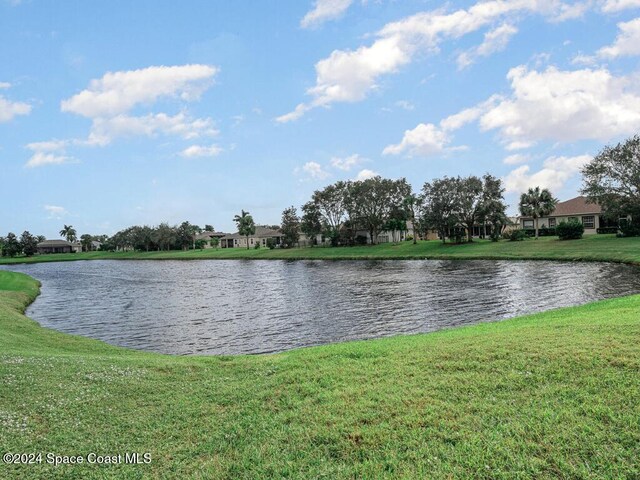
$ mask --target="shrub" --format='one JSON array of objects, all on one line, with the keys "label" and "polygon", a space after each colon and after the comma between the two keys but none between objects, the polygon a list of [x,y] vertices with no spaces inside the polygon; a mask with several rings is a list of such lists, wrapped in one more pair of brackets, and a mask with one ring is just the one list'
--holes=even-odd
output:
[{"label": "shrub", "polygon": [[405,241],[413,241],[413,237],[414,238],[412,234],[408,234],[405,238]]},{"label": "shrub", "polygon": [[597,234],[614,234],[618,233],[618,227],[602,227],[597,229]]},{"label": "shrub", "polygon": [[626,237],[633,237],[640,236],[640,222],[637,220],[627,221],[629,220],[624,220],[620,222],[620,229],[621,235],[619,236]]},{"label": "shrub", "polygon": [[275,242],[273,238],[267,238],[266,245],[269,249],[274,249],[276,245],[275,246]]},{"label": "shrub", "polygon": [[556,231],[558,236],[561,240],[578,239],[582,238],[584,231],[584,227],[581,222],[573,221],[568,222],[562,222],[557,226]]},{"label": "shrub", "polygon": [[254,249],[259,249],[261,248],[259,240],[256,244],[255,242]]},{"label": "shrub", "polygon": [[355,239],[355,244],[358,245],[366,245],[367,243],[367,236],[361,235],[357,235]]},{"label": "shrub", "polygon": [[521,241],[525,240],[528,236],[527,231],[520,229],[517,229],[503,233],[503,237],[506,239],[510,241]]}]

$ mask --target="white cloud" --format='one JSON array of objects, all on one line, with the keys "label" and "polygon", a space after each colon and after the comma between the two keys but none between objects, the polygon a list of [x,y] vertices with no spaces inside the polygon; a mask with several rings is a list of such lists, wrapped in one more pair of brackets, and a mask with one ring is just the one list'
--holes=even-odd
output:
[{"label": "white cloud", "polygon": [[617,37],[613,45],[601,48],[598,52],[599,57],[614,58],[622,56],[631,56],[640,55],[640,18],[637,18],[631,21],[619,23],[618,26],[620,32]]},{"label": "white cloud", "polygon": [[350,171],[354,167],[366,161],[366,160],[358,154],[354,154],[343,158],[337,157],[332,157],[330,162],[332,167],[345,171]]},{"label": "white cloud", "polygon": [[58,140],[54,139],[54,140],[39,142],[34,142],[26,145],[26,148],[33,151],[59,151],[64,150],[69,143],[69,141],[65,140]]},{"label": "white cloud", "polygon": [[482,44],[478,46],[460,54],[457,59],[458,67],[461,69],[465,68],[475,62],[478,57],[487,57],[494,53],[504,50],[513,36],[518,32],[517,28],[506,23],[486,33]]},{"label": "white cloud", "polygon": [[614,13],[619,12],[623,10],[634,8],[640,8],[640,0],[605,0],[602,7],[602,11],[606,13]]},{"label": "white cloud", "polygon": [[154,66],[142,69],[129,71],[108,72],[100,79],[92,80],[88,88],[68,99],[61,102],[61,111],[66,112],[71,112],[90,118],[115,116],[127,112],[139,104],[150,104],[162,97],[176,97],[186,101],[198,99],[203,92],[209,87],[218,70],[215,66],[194,64],[179,66]]},{"label": "white cloud", "polygon": [[538,13],[555,20],[569,18],[581,14],[573,5],[569,5],[557,0],[540,1],[536,0],[490,0],[477,3],[468,9],[447,13],[442,9],[426,12],[422,12],[388,24],[375,34],[376,39],[370,46],[362,46],[354,50],[335,50],[326,58],[316,63],[316,85],[306,91],[312,98],[311,102],[299,104],[294,111],[276,118],[280,122],[296,120],[312,108],[329,105],[336,102],[354,102],[363,100],[370,92],[378,87],[378,81],[381,76],[393,73],[409,63],[417,53],[436,53],[439,45],[445,39],[458,38],[487,26],[504,17],[510,17],[525,13]]},{"label": "white cloud", "polygon": [[158,134],[173,135],[188,139],[198,138],[204,136],[216,136],[219,132],[213,127],[213,121],[208,118],[192,119],[182,112],[173,116],[168,115],[164,113],[150,114],[143,116],[134,116],[120,115],[109,118],[98,118],[94,119],[86,144],[91,146],[95,145],[104,146],[121,137],[144,136],[153,137]]},{"label": "white cloud", "polygon": [[376,172],[368,169],[364,169],[360,171],[356,177],[356,181],[361,181],[379,176],[379,173]]},{"label": "white cloud", "polygon": [[605,69],[587,69],[572,71],[562,71],[552,66],[543,71],[530,71],[523,65],[509,71],[508,78],[511,82],[512,95],[501,100],[481,117],[480,124],[483,130],[498,129],[509,149],[525,148],[540,140],[548,140],[566,142],[589,139],[605,141],[616,136],[635,133],[640,127],[640,97],[630,77],[616,77]]},{"label": "white cloud", "polygon": [[431,156],[443,153],[450,140],[449,136],[445,131],[430,123],[428,124],[421,123],[412,130],[406,130],[402,140],[399,144],[389,145],[382,151],[383,155],[397,155],[405,152],[409,157],[417,156],[424,157]]},{"label": "white cloud", "polygon": [[15,116],[22,115],[28,115],[31,111],[32,107],[29,104],[21,102],[14,102],[5,98],[4,96],[0,95],[0,123],[5,122],[12,120]]},{"label": "white cloud", "polygon": [[304,28],[316,27],[329,20],[334,20],[340,18],[353,2],[353,0],[316,0],[314,4],[314,8],[305,14],[299,25]]},{"label": "white cloud", "polygon": [[561,188],[565,182],[580,172],[583,166],[593,158],[588,155],[571,157],[549,157],[544,161],[542,169],[534,173],[530,173],[530,166],[524,165],[512,171],[503,179],[506,192],[520,193],[525,191],[529,188],[539,186],[542,188],[549,188],[552,192]]},{"label": "white cloud", "polygon": [[516,165],[520,164],[525,163],[530,160],[530,156],[529,155],[519,154],[515,154],[513,155],[507,156],[507,157],[503,159],[503,163],[507,165]]},{"label": "white cloud", "polygon": [[58,206],[49,205],[45,205],[44,210],[49,214],[48,218],[51,219],[60,219],[68,215],[69,213],[64,207]]},{"label": "white cloud", "polygon": [[181,153],[182,156],[187,158],[202,157],[214,157],[218,155],[223,151],[222,148],[214,144],[215,145],[207,146],[193,145],[183,150]]},{"label": "white cloud", "polygon": [[324,179],[328,177],[329,173],[325,171],[319,163],[311,161],[304,164],[301,169],[303,173],[314,179]]},{"label": "white cloud", "polygon": [[0,82],[0,89],[8,89],[12,87],[11,83],[7,82]]},{"label": "white cloud", "polygon": [[43,166],[48,165],[58,165],[66,163],[73,163],[78,162],[71,157],[66,156],[62,155],[58,155],[53,153],[47,153],[40,151],[39,152],[35,152],[27,162],[25,167],[31,168]]},{"label": "white cloud", "polygon": [[395,106],[403,109],[408,111],[412,111],[416,108],[413,104],[406,100],[400,100],[394,103]]}]

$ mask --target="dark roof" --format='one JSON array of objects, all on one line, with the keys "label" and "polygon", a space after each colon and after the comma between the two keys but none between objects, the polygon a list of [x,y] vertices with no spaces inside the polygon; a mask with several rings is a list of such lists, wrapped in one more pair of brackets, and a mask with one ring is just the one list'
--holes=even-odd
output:
[{"label": "dark roof", "polygon": [[195,235],[195,239],[198,240],[203,240],[201,239],[207,240],[215,237],[220,238],[225,236],[229,234],[222,232],[205,231]]},{"label": "dark roof", "polygon": [[46,240],[37,244],[37,247],[55,247],[72,246],[73,244],[65,240]]},{"label": "dark roof", "polygon": [[[280,231],[274,230],[264,227],[256,226],[255,234],[249,236],[255,238],[265,238],[278,237],[282,237],[282,233]],[[245,238],[245,236],[238,233],[230,234],[223,237],[226,239]]]},{"label": "dark roof", "polygon": [[600,214],[602,211],[600,205],[587,203],[587,198],[583,196],[580,196],[557,204],[556,209],[552,212],[550,216],[564,216],[590,214]]}]

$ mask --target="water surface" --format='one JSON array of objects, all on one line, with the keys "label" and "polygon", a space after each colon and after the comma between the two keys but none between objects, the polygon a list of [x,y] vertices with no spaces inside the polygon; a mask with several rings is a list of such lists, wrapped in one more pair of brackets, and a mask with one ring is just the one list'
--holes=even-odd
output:
[{"label": "water surface", "polygon": [[602,263],[570,263],[546,262],[393,260],[387,261],[281,261],[275,260],[121,261],[106,260],[14,265],[4,268],[29,274],[42,282],[42,293],[26,313],[44,326],[132,348],[174,354],[229,354],[275,352],[298,347],[422,332],[504,318],[640,292],[640,270],[633,266]]}]

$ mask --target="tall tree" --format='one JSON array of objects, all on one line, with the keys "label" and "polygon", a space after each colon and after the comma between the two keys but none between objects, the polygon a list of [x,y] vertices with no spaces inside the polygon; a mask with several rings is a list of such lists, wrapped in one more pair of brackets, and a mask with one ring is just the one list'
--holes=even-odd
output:
[{"label": "tall tree", "polygon": [[19,241],[15,234],[11,232],[9,232],[3,241],[2,256],[14,257],[22,252],[22,249]]},{"label": "tall tree", "polygon": [[153,236],[156,244],[159,250],[169,250],[174,243],[177,237],[176,229],[165,222],[162,222],[155,230]]},{"label": "tall tree", "polygon": [[84,234],[80,236],[80,242],[84,251],[87,252],[91,251],[93,238],[90,234]]},{"label": "tall tree", "polygon": [[297,210],[293,205],[282,212],[282,221],[280,229],[283,235],[283,245],[286,249],[294,246],[298,243],[300,234],[300,218],[298,217]]},{"label": "tall tree", "polygon": [[498,240],[504,228],[508,223],[508,219],[506,215],[507,206],[504,201],[503,195],[505,190],[502,185],[502,180],[489,174],[483,175],[483,191],[482,206],[479,219],[485,226],[485,237],[486,235],[486,225],[491,226],[491,237],[494,241]]},{"label": "tall tree", "polygon": [[195,235],[200,232],[201,232],[201,228],[197,225],[191,224],[187,221],[185,221],[177,228],[176,233],[176,246],[183,250],[187,250],[190,246],[195,249]]},{"label": "tall tree", "polygon": [[326,226],[333,245],[336,245],[340,230],[346,218],[345,202],[349,187],[349,182],[339,181],[334,184],[330,185],[319,191],[315,191],[311,199],[315,204],[322,217],[323,223]]},{"label": "tall tree", "polygon": [[608,217],[616,219],[630,215],[634,223],[640,223],[640,136],[636,135],[613,147],[607,146],[592,159],[583,169],[583,186],[580,193],[587,196],[589,202],[598,203]]},{"label": "tall tree", "polygon": [[63,228],[59,233],[60,235],[68,241],[74,243],[77,239],[77,233],[73,226],[65,224]]},{"label": "tall tree", "polygon": [[451,229],[455,227],[457,223],[457,213],[459,209],[458,183],[456,178],[445,177],[441,179],[435,179],[431,183],[426,182],[423,187],[423,216],[422,221],[425,226],[436,229],[443,243],[445,243]]},{"label": "tall tree", "polygon": [[205,224],[204,229],[204,231],[209,232],[214,232],[215,230],[213,226],[209,224]]},{"label": "tall tree", "polygon": [[410,193],[411,189],[405,179],[396,180],[384,179],[378,176],[361,181],[354,182],[352,188],[352,193],[353,197],[358,199],[357,206],[357,210],[358,218],[364,228],[368,230],[372,244],[376,243],[379,232],[390,218],[391,214],[394,210],[400,211],[402,206],[403,199]]},{"label": "tall tree", "polygon": [[238,230],[238,234],[245,236],[246,240],[247,249],[249,249],[249,237],[255,233],[256,228],[255,223],[252,217],[249,212],[242,210],[240,215],[236,215],[234,218],[234,222],[236,223]]},{"label": "tall tree", "polygon": [[519,205],[519,210],[522,216],[530,217],[534,219],[535,233],[535,238],[538,239],[539,235],[539,225],[538,227],[539,218],[550,214],[555,208],[558,201],[551,193],[548,189],[542,189],[538,186],[534,188],[529,188],[527,192],[521,194]]},{"label": "tall tree", "polygon": [[322,233],[323,228],[322,221],[322,217],[318,206],[312,200],[302,206],[302,216],[300,224],[300,230],[308,237],[312,239],[312,246],[314,245],[318,234]]},{"label": "tall tree", "polygon": [[37,238],[32,235],[27,231],[22,233],[20,240],[20,248],[26,257],[30,257],[37,253],[37,246],[38,242]]},{"label": "tall tree", "polygon": [[472,243],[473,235],[473,229],[482,211],[484,198],[483,193],[483,183],[481,179],[475,176],[468,177],[455,179],[457,185],[458,207],[458,213],[459,223],[463,225],[467,232],[467,241]]},{"label": "tall tree", "polygon": [[412,193],[411,193],[403,199],[403,206],[407,214],[408,219],[411,220],[412,225],[413,243],[415,246],[417,243],[418,232],[417,227],[417,221],[420,217],[420,208],[422,204],[422,199],[418,196]]}]

